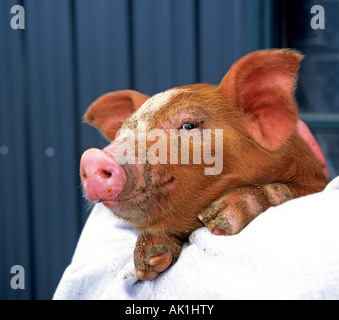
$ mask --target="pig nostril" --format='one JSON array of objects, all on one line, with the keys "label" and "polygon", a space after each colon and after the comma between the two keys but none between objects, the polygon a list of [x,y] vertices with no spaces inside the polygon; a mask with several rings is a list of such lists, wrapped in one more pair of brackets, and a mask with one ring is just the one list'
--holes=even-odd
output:
[{"label": "pig nostril", "polygon": [[85,170],[81,169],[81,173],[80,174],[82,179],[86,179],[87,178],[87,174],[86,174]]},{"label": "pig nostril", "polygon": [[112,175],[112,173],[106,170],[102,170],[101,173],[101,174],[103,178],[107,178],[107,179],[111,177]]},{"label": "pig nostril", "polygon": [[104,173],[107,177],[108,178],[112,176],[112,173],[107,171],[104,171]]}]

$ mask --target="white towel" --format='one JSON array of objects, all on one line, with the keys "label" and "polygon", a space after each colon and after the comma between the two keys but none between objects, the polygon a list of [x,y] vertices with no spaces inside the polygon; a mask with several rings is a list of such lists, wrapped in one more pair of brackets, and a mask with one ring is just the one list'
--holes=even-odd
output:
[{"label": "white towel", "polygon": [[238,235],[226,237],[212,235],[207,228],[198,229],[190,236],[189,243],[185,244],[177,263],[152,282],[139,281],[136,276],[133,261],[133,251],[138,234],[128,224],[117,218],[101,204],[96,205],[90,215],[82,233],[71,263],[65,271],[53,299],[339,299],[339,176],[327,186],[323,192],[290,201],[277,207],[269,209],[253,221]]}]

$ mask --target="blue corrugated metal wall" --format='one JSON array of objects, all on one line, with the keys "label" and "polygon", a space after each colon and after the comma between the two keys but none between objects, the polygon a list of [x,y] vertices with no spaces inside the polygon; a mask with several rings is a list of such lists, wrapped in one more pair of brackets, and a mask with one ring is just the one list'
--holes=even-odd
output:
[{"label": "blue corrugated metal wall", "polygon": [[[300,50],[305,54],[305,58],[302,64],[297,91],[297,98],[300,107],[303,112],[310,112],[314,114],[305,116],[324,152],[328,163],[328,168],[331,174],[331,179],[339,175],[339,75],[339,22],[338,18],[339,12],[339,1],[335,0],[300,0],[302,1],[285,0],[284,2],[286,13],[286,31],[284,45],[288,47],[292,47]],[[324,13],[325,29],[313,29],[310,25],[310,21],[316,15],[311,13],[311,8],[317,5],[321,5],[324,9]]]},{"label": "blue corrugated metal wall", "polygon": [[[197,82],[218,83],[233,61],[249,51],[277,46],[276,23],[274,13],[275,1],[265,0],[53,0],[1,0],[0,11],[0,299],[50,299],[65,268],[69,263],[81,230],[89,213],[82,198],[78,170],[81,153],[90,146],[102,147],[107,143],[95,129],[81,123],[83,114],[90,103],[100,95],[109,91],[128,88],[135,89],[150,95],[173,86]],[[26,30],[11,30],[11,7],[18,4],[25,7]],[[10,285],[11,276],[10,270],[13,265],[22,265],[25,270],[25,290],[13,290]]]}]

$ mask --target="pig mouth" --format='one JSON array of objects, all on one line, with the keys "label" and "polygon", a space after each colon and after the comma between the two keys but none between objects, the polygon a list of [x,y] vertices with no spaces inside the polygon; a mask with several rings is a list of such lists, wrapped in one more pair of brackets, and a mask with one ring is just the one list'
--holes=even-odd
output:
[{"label": "pig mouth", "polygon": [[149,202],[157,196],[157,195],[162,194],[166,195],[168,192],[168,188],[175,182],[175,178],[172,176],[165,181],[146,186],[141,186],[133,192],[131,192],[129,196],[125,196],[123,197],[119,195],[113,199],[104,199],[100,201],[107,207],[114,209],[118,208],[131,207],[131,206],[136,207],[141,206],[146,203]]}]

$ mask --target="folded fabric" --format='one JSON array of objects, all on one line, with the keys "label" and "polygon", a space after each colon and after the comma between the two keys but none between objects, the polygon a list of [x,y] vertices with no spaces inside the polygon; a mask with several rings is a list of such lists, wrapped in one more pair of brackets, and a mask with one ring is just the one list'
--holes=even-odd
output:
[{"label": "folded fabric", "polygon": [[211,234],[207,228],[199,228],[189,237],[189,243],[185,244],[178,261],[170,268],[152,282],[138,281],[134,268],[133,257],[134,246],[138,235],[136,231],[101,204],[96,205],[90,215],[81,235],[71,263],[65,271],[54,295],[54,299],[275,299],[339,299],[339,176],[322,192],[290,201],[277,207],[269,209],[254,220],[238,235],[226,237]]}]

